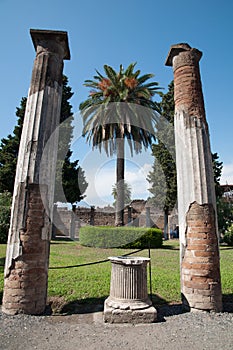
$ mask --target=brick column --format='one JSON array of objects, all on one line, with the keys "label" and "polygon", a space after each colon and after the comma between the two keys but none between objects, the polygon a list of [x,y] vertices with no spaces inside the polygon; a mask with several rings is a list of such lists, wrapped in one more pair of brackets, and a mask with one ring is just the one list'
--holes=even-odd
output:
[{"label": "brick column", "polygon": [[219,255],[215,194],[213,172],[208,127],[206,119],[199,67],[199,61],[202,55],[200,51],[185,44],[172,45],[165,64],[173,67],[174,72],[175,128],[176,156],[178,195],[179,226],[181,263],[181,288],[183,303],[186,308],[191,309],[222,311],[222,306]]},{"label": "brick column", "polygon": [[[67,33],[58,31],[30,30],[31,35],[36,52],[30,87],[27,102],[17,164],[10,225],[5,266],[5,278],[2,311],[8,314],[24,313],[29,314],[42,314],[46,306],[49,251],[49,243],[51,235],[51,223],[49,219],[52,215],[56,159],[58,134],[56,133],[52,140],[50,138],[59,123],[62,92],[62,81],[63,59],[70,59]],[[40,165],[43,156],[43,166]]]}]

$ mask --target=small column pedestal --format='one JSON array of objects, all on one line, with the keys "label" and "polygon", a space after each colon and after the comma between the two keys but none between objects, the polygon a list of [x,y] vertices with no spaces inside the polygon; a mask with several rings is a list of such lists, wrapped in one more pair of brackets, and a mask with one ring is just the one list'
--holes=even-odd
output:
[{"label": "small column pedestal", "polygon": [[147,287],[147,264],[150,260],[149,258],[139,257],[128,257],[108,257],[112,264],[110,295],[105,301],[104,310],[104,321],[111,323],[149,323],[154,322],[157,318],[157,312],[148,296]]}]

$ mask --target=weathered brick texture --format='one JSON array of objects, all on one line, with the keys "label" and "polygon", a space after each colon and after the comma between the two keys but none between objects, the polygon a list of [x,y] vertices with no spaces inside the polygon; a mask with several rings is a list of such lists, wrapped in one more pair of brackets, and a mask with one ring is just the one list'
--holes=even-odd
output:
[{"label": "weathered brick texture", "polygon": [[3,302],[3,312],[10,314],[24,313],[29,314],[40,314],[44,312],[46,304],[47,292],[47,283],[49,251],[49,240],[42,239],[42,231],[44,227],[45,217],[46,215],[40,193],[40,186],[36,184],[30,184],[28,190],[28,208],[26,218],[26,226],[24,230],[22,229],[20,233],[20,238],[22,249],[22,255],[16,259],[10,269],[10,273],[5,280]]},{"label": "weathered brick texture", "polygon": [[221,297],[220,269],[219,258],[218,239],[216,233],[214,207],[210,204],[199,205],[195,201],[190,207],[186,217],[187,221],[187,244],[181,267],[181,279],[184,304],[189,308],[194,308],[204,310],[211,310],[220,311],[222,302]]},{"label": "weathered brick texture", "polygon": [[203,99],[202,90],[200,90],[200,77],[199,70],[194,66],[190,66],[186,67],[181,67],[176,70],[174,74],[174,79],[176,79],[177,88],[176,88],[174,96],[177,107],[183,105],[187,107],[187,111],[189,115],[193,115],[197,117],[202,117],[205,113]]}]

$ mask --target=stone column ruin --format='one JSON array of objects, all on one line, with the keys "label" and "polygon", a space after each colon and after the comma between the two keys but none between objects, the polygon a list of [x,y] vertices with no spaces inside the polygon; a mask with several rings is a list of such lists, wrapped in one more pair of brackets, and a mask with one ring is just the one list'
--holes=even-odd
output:
[{"label": "stone column ruin", "polygon": [[208,127],[206,119],[199,67],[199,61],[202,55],[200,51],[185,44],[172,45],[165,64],[173,67],[174,79],[175,119],[174,123],[175,127],[176,157],[178,193],[178,204],[181,262],[181,291],[184,306],[191,310],[203,310],[220,312],[222,308],[222,300],[220,274],[219,251],[216,212],[216,204],[214,182]]},{"label": "stone column ruin", "polygon": [[147,285],[147,265],[151,258],[123,256],[124,257],[108,257],[112,264],[111,278],[110,295],[105,301],[104,306],[104,321],[110,323],[150,323],[156,321],[157,317],[157,312],[148,296]]},{"label": "stone column ruin", "polygon": [[[58,134],[54,136],[48,148],[46,144],[59,124],[62,93],[62,82],[63,60],[70,58],[67,33],[61,31],[39,30],[30,30],[31,37],[36,51],[36,56],[33,69],[31,83],[28,96],[18,158],[12,207],[11,219],[6,256],[4,290],[2,312],[9,314],[23,313],[28,314],[40,314],[44,312],[46,306],[49,253],[49,243],[51,236],[51,222],[49,218],[52,214],[54,187]],[[41,160],[46,145],[47,151],[44,166],[41,170]]]}]

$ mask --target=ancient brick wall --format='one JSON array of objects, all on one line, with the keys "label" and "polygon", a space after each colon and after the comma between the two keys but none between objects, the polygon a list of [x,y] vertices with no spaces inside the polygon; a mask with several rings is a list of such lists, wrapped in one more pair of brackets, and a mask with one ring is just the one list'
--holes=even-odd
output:
[{"label": "ancient brick wall", "polygon": [[[70,237],[72,214],[75,227],[75,238],[78,238],[79,234],[79,230],[80,226],[88,225],[93,224],[96,226],[115,226],[115,209],[109,206],[102,208],[96,207],[98,208],[94,209],[83,207],[77,207],[75,210],[75,216],[72,211],[65,207],[55,207],[54,214],[54,231],[53,229],[55,235],[64,235]],[[145,200],[133,200],[130,205],[131,211],[131,221],[134,226],[139,226],[141,227],[146,226],[146,204],[147,204]],[[150,223],[151,227],[158,227],[163,229],[164,221],[163,212],[152,206],[150,206],[150,216],[151,220]],[[178,225],[177,219],[176,210],[171,217],[171,229]],[[128,224],[128,207],[126,207],[124,214],[124,220],[125,224]]]},{"label": "ancient brick wall", "polygon": [[53,234],[56,235],[64,235],[69,236],[70,232],[71,212],[72,211],[67,209],[69,208],[57,208],[57,206],[54,206],[53,223],[54,225],[53,230]]},{"label": "ancient brick wall", "polygon": [[10,273],[5,279],[3,302],[2,311],[11,314],[22,313],[31,314],[38,314],[43,313],[46,304],[47,292],[48,259],[49,255],[49,240],[43,237],[43,229],[47,219],[40,193],[40,186],[35,184],[28,185],[28,209],[26,217],[26,227],[20,231],[20,238],[22,253],[14,262],[10,269]]},{"label": "ancient brick wall", "polygon": [[215,214],[212,204],[199,205],[195,201],[190,207],[187,217],[187,244],[182,264],[182,291],[185,295],[183,303],[189,307],[205,310],[219,310],[221,307],[221,288],[219,262],[218,239],[216,232],[215,225]]}]

